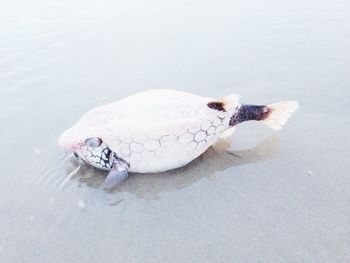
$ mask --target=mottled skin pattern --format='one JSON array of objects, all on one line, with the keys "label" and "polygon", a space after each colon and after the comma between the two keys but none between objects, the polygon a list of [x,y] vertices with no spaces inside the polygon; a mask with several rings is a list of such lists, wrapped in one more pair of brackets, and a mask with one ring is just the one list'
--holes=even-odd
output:
[{"label": "mottled skin pattern", "polygon": [[114,152],[109,148],[107,144],[103,143],[98,147],[90,147],[84,144],[80,149],[75,151],[83,161],[97,168],[108,170],[112,169],[113,160],[117,158],[121,159],[130,164],[131,171],[135,166],[140,167],[135,171],[139,171],[150,162],[160,159],[167,150],[175,145],[185,154],[188,152],[196,152],[201,153],[215,142],[223,130],[227,128],[230,117],[227,112],[219,111],[213,111],[213,114],[208,115],[208,118],[200,121],[200,125],[195,125],[191,128],[174,130],[173,134],[164,134],[157,138],[147,135],[136,138],[131,136],[115,137],[115,145]]},{"label": "mottled skin pattern", "polygon": [[101,145],[97,147],[93,147],[83,144],[81,146],[80,150],[76,150],[75,152],[75,156],[79,159],[79,158],[84,162],[97,168],[105,170],[109,170],[112,168],[113,162],[117,157],[115,153],[113,153],[105,143],[102,143]]},{"label": "mottled skin pattern", "polygon": [[105,142],[97,147],[93,147],[83,144],[80,149],[75,152],[86,163],[100,169],[109,170],[112,168],[113,162],[118,159],[123,160],[128,164],[137,162],[138,166],[147,165],[147,161],[150,161],[155,158],[160,158],[169,145],[176,144],[181,147],[184,152],[195,151],[202,152],[204,148],[207,148],[217,140],[222,131],[229,126],[233,126],[239,123],[249,120],[260,120],[266,117],[268,113],[268,109],[264,106],[245,105],[237,106],[233,112],[227,112],[220,104],[212,103],[208,103],[208,107],[215,109],[212,114],[208,115],[207,119],[201,120],[199,126],[177,131],[172,134],[166,134],[162,135],[158,138],[150,137],[146,135],[142,138],[122,138],[116,137],[118,148],[114,153]]},{"label": "mottled skin pattern", "polygon": [[104,182],[104,189],[111,189],[127,178],[129,172],[144,173],[155,173],[169,170],[184,166],[205,152],[211,145],[215,144],[221,135],[226,136],[234,130],[229,128],[242,122],[253,120],[261,121],[272,129],[279,130],[298,107],[298,101],[287,101],[266,105],[243,105],[239,103],[237,95],[230,95],[220,100],[200,96],[180,91],[161,89],[141,92],[130,96],[116,102],[94,108],[86,113],[71,127],[60,135],[58,143],[62,148],[73,150],[77,158],[90,165],[100,169],[110,170]]},{"label": "mottled skin pattern", "polygon": [[105,170],[111,170],[114,161],[119,158],[129,164],[133,164],[137,163],[140,167],[147,165],[147,161],[153,161],[151,160],[161,158],[163,152],[171,145],[173,147],[175,143],[185,152],[193,152],[195,151],[202,152],[203,148],[207,148],[217,139],[223,129],[224,130],[228,125],[229,118],[226,111],[213,111],[213,114],[210,114],[206,120],[201,120],[199,124],[187,129],[179,129],[172,134],[164,134],[157,138],[146,135],[142,138],[124,137],[122,138],[116,137],[117,146],[114,153],[105,142],[95,148],[86,143],[81,143],[79,149],[75,149],[75,155],[84,162],[97,168]]},{"label": "mottled skin pattern", "polygon": [[165,134],[157,138],[147,136],[143,140],[141,139],[129,138],[125,140],[120,140],[119,149],[120,150],[118,154],[122,159],[129,160],[134,160],[142,163],[153,158],[162,157],[162,151],[169,147],[171,144],[172,148],[176,144],[182,147],[184,151],[199,151],[208,145],[211,145],[220,133],[227,121],[226,114],[218,114],[217,118],[210,120],[203,120],[202,125],[195,127],[176,131],[172,134]]},{"label": "mottled skin pattern", "polygon": [[241,105],[236,96],[230,96],[221,100],[217,100],[183,92],[170,90],[150,90],[130,96],[117,102],[97,107],[84,114],[78,122],[61,135],[59,143],[64,148],[71,149],[85,162],[97,168],[109,170],[115,166],[117,160],[123,161],[130,166],[128,172],[147,173],[160,172],[183,166],[199,156],[218,140],[221,134],[232,126],[248,120],[261,120],[270,114],[267,106]]},{"label": "mottled skin pattern", "polygon": [[241,105],[237,113],[232,116],[229,123],[230,126],[233,126],[245,121],[254,120],[259,121],[265,119],[269,114],[269,110],[267,106],[263,105],[247,105],[243,104],[245,105]]}]

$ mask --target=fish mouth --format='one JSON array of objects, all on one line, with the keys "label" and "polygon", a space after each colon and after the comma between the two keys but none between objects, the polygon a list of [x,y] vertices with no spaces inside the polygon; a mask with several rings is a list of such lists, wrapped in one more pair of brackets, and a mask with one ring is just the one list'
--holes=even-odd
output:
[{"label": "fish mouth", "polygon": [[66,132],[65,132],[59,137],[58,142],[59,147],[60,147],[64,149],[70,149],[70,144],[66,138],[67,136],[66,137]]},{"label": "fish mouth", "polygon": [[75,152],[80,150],[80,149],[82,145],[80,143],[76,142],[68,142],[61,140],[60,141],[59,139],[58,144],[61,148],[68,150],[71,150]]},{"label": "fish mouth", "polygon": [[71,149],[75,152],[79,150],[80,150],[80,149],[82,146],[82,144],[78,143],[74,143],[70,145],[70,149]]},{"label": "fish mouth", "polygon": [[67,132],[65,132],[59,137],[58,142],[59,147],[63,148],[63,149],[76,151],[80,150],[80,149],[83,145],[83,144],[77,141],[73,141],[67,136]]}]

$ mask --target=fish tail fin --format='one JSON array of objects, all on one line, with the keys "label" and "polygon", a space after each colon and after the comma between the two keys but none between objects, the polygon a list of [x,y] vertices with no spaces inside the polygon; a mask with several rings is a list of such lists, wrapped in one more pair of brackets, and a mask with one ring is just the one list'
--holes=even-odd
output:
[{"label": "fish tail fin", "polygon": [[284,101],[278,103],[267,105],[268,111],[269,112],[267,116],[263,119],[262,120],[263,123],[269,127],[275,130],[280,130],[282,127],[288,120],[293,113],[299,108],[299,104],[298,101]]}]

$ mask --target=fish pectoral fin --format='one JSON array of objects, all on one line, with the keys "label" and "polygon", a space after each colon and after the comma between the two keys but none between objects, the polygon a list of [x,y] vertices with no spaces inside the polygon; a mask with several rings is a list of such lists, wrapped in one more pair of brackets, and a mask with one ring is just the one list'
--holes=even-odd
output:
[{"label": "fish pectoral fin", "polygon": [[114,188],[125,180],[128,176],[128,168],[123,165],[116,163],[112,168],[107,176],[103,185],[103,188],[106,189],[112,189]]}]

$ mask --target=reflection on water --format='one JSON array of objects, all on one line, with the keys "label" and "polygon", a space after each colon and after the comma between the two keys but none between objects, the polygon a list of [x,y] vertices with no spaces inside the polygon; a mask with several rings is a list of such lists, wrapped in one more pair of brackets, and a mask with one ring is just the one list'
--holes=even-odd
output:
[{"label": "reflection on water", "polygon": [[[215,147],[211,147],[202,155],[184,167],[163,173],[155,174],[131,174],[127,180],[113,191],[114,195],[120,192],[127,192],[135,194],[138,198],[157,198],[159,193],[172,191],[187,187],[206,177],[212,180],[223,171],[231,167],[272,159],[276,154],[278,150],[278,136],[272,135],[259,144],[255,148],[232,152],[227,152],[228,146],[224,140],[220,141]],[[90,187],[95,188],[100,188],[104,181],[106,173],[83,164],[79,164],[71,157],[66,173],[66,178],[63,183],[66,183],[68,178],[81,184],[85,184]],[[234,168],[231,173],[234,177]]]}]

